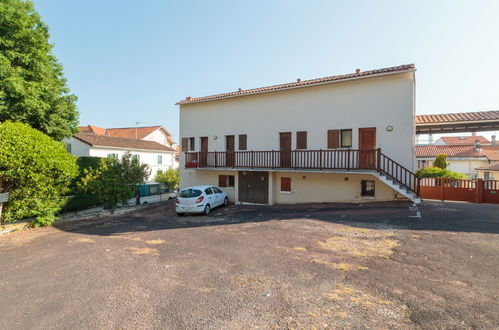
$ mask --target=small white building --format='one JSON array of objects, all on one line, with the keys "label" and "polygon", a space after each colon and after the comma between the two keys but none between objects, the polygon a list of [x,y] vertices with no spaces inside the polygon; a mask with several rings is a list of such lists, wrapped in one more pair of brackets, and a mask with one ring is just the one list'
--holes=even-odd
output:
[{"label": "small white building", "polygon": [[134,139],[90,133],[77,133],[71,137],[63,140],[66,144],[67,149],[73,156],[88,156],[105,158],[113,156],[121,158],[125,152],[130,152],[135,157],[137,157],[142,164],[147,164],[151,171],[148,181],[152,181],[159,170],[165,171],[170,168],[175,168],[176,163],[175,158],[176,150],[172,148],[154,141],[150,141]]},{"label": "small white building", "polygon": [[182,151],[180,158],[180,188],[203,184],[220,185],[234,202],[266,204],[316,202],[355,202],[388,201],[406,197],[418,203],[416,181],[413,171],[415,166],[415,65],[403,65],[395,67],[320,78],[246,90],[242,90],[203,97],[188,97],[180,102],[180,132]]}]

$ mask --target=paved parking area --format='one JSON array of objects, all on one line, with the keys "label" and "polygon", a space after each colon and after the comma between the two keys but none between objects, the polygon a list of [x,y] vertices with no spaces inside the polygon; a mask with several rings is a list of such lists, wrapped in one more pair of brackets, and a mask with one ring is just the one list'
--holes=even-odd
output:
[{"label": "paved parking area", "polygon": [[499,328],[499,206],[456,203],[425,203],[420,208],[423,218],[413,218],[416,213],[405,203],[385,203],[373,205],[327,204],[261,207],[257,206],[237,206],[214,210],[210,217],[176,217],[173,202],[165,202],[125,215],[60,224],[54,227],[0,235],[0,327],[4,329],[40,328],[273,328]]}]

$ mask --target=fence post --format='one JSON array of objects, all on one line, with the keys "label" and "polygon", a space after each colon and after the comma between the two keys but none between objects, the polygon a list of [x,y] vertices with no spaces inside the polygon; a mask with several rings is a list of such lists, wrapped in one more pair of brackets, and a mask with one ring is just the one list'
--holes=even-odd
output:
[{"label": "fence post", "polygon": [[376,163],[376,168],[379,172],[380,168],[381,154],[381,148],[378,148],[376,154],[377,158]]},{"label": "fence post", "polygon": [[480,179],[477,179],[475,186],[475,203],[483,203],[483,199],[484,183],[483,179],[479,178]]},{"label": "fence post", "polygon": [[443,178],[438,178],[440,179],[435,179],[440,181],[441,192],[441,196],[440,196],[442,201],[446,200],[445,199],[445,179]]},{"label": "fence post", "polygon": [[217,168],[217,159],[218,159],[217,155],[217,151],[215,151],[215,168]]}]

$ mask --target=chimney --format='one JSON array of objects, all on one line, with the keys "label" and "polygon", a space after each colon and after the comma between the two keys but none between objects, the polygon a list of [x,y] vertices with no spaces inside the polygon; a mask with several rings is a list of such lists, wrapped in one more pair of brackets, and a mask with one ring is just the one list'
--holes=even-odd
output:
[{"label": "chimney", "polygon": [[491,139],[491,143],[492,145],[496,145],[497,141],[496,143],[496,135],[492,135]]},{"label": "chimney", "polygon": [[301,81],[301,79],[299,77],[297,80],[297,83],[300,83]]},{"label": "chimney", "polygon": [[360,68],[357,68],[356,70],[356,74],[359,74],[361,72]]},{"label": "chimney", "polygon": [[238,88],[238,92],[241,92],[243,90],[240,88]]},{"label": "chimney", "polygon": [[480,152],[481,152],[481,145],[479,139],[476,139],[475,142],[474,146],[477,151]]},{"label": "chimney", "polygon": [[187,101],[191,101],[192,99],[192,97],[191,96],[187,96],[186,99]]},{"label": "chimney", "polygon": [[470,133],[473,135],[471,136],[476,136],[476,132],[474,131]]}]

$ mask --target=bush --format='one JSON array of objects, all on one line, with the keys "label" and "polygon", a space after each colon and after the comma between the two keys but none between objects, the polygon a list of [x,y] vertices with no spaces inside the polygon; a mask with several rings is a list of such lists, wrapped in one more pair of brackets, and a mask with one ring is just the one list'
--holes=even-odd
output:
[{"label": "bush", "polygon": [[415,173],[418,178],[445,178],[460,179],[464,179],[468,177],[465,174],[457,172],[455,172],[437,167],[427,167],[419,170]]},{"label": "bush", "polygon": [[64,196],[65,204],[62,209],[63,212],[73,212],[83,210],[101,205],[102,203],[99,197],[95,195],[81,194],[76,195],[68,196]]},{"label": "bush", "polygon": [[439,154],[441,155],[437,155],[435,160],[434,163],[434,167],[436,167],[442,169],[446,169],[448,164],[447,165],[446,156],[445,154]]},{"label": "bush", "polygon": [[106,209],[110,209],[112,214],[119,203],[125,204],[133,193],[137,189],[139,184],[144,182],[150,173],[147,165],[142,164],[127,151],[121,159],[113,158],[100,159],[98,168],[85,169],[85,175],[78,184],[79,188],[86,193],[94,195],[98,197]]},{"label": "bush", "polygon": [[176,189],[179,185],[179,169],[177,169],[169,168],[169,169],[165,171],[159,170],[156,175],[155,180],[156,182],[165,184],[172,190]]},{"label": "bush", "polygon": [[48,136],[36,130],[25,124],[8,121],[0,124],[0,192],[10,192],[9,202],[5,204],[5,211],[2,216],[2,222],[6,221],[13,222],[23,218],[34,217],[32,226],[40,226],[52,224],[58,212],[64,203],[62,196],[67,190],[72,178],[78,174],[75,158],[66,151],[63,143],[55,141]]}]

